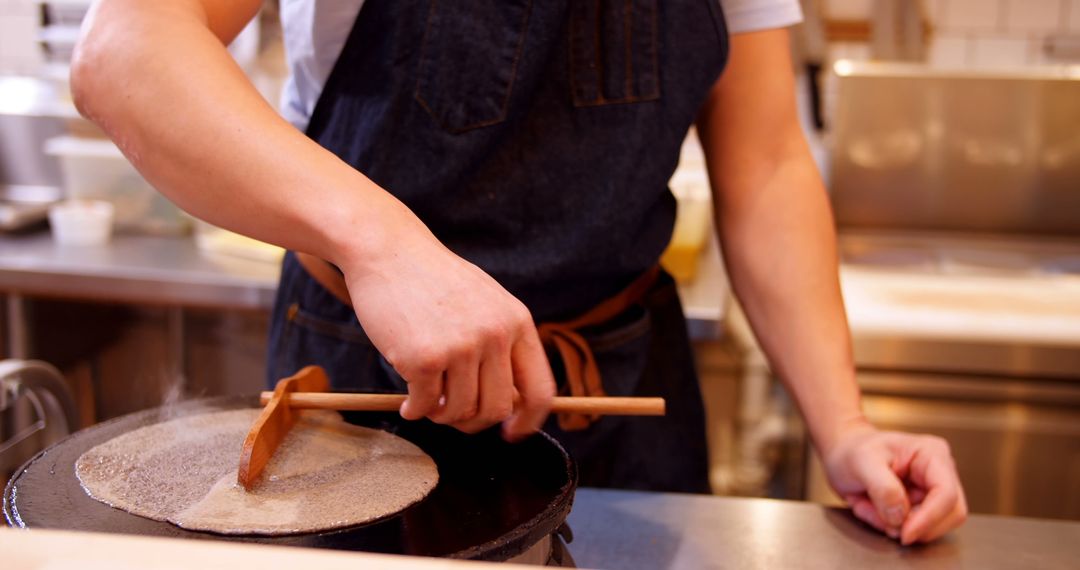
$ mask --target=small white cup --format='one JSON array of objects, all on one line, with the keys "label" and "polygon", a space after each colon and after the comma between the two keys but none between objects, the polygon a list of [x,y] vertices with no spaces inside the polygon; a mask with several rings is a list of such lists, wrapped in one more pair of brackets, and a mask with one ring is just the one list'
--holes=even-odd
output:
[{"label": "small white cup", "polygon": [[108,244],[112,231],[114,211],[112,204],[99,200],[69,200],[53,205],[49,211],[49,219],[53,237],[58,244],[68,246],[94,246]]}]

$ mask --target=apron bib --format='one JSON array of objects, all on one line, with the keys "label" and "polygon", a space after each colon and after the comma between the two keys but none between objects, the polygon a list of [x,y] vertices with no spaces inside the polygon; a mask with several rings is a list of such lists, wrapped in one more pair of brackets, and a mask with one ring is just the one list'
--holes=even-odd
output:
[{"label": "apron bib", "polygon": [[[566,321],[609,298],[656,264],[672,233],[676,203],[666,185],[676,166],[682,141],[727,59],[727,36],[718,0],[482,0],[366,0],[310,120],[307,135],[400,199],[454,252],[482,268],[528,306],[537,322]],[[640,306],[581,332],[592,348],[609,396],[662,396],[668,399],[668,415],[662,418],[605,418],[582,431],[562,432],[552,419],[544,429],[559,439],[579,462],[582,485],[694,492],[708,492],[703,409],[681,309],[672,280],[662,275]],[[351,310],[315,282],[289,253],[286,258],[272,320],[269,371],[271,382],[311,363],[326,367],[336,388],[404,392],[405,384],[371,345]],[[549,354],[558,380],[563,376],[557,355]]]}]

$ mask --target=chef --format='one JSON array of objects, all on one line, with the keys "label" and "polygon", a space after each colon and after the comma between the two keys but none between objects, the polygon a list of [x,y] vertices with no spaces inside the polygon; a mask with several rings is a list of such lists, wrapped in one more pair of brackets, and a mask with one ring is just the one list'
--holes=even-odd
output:
[{"label": "chef", "polygon": [[[801,18],[797,0],[280,0],[290,74],[282,115],[265,102],[224,48],[259,11],[262,0],[97,0],[89,14],[73,60],[72,87],[79,110],[106,130],[147,179],[184,209],[217,225],[287,248],[271,331],[269,374],[275,380],[311,363],[326,367],[337,388],[409,392],[399,413],[475,432],[501,422],[504,436],[515,440],[545,426],[580,460],[582,484],[671,491],[707,492],[703,408],[679,301],[671,278],[655,266],[671,235],[676,205],[667,187],[688,128],[696,124],[705,150],[720,236],[732,284],[774,369],[798,402],[832,485],[859,518],[906,544],[937,539],[966,519],[966,505],[948,445],[940,438],[876,430],[862,415],[837,273],[835,238],[827,197],[799,127],[786,28]],[[546,417],[556,391],[571,395],[663,396],[669,404],[666,418]]]}]

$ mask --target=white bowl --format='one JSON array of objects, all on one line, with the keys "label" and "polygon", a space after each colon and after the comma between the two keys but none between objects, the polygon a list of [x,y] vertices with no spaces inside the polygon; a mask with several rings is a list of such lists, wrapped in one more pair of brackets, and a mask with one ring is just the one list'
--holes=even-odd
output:
[{"label": "white bowl", "polygon": [[69,200],[53,205],[49,211],[49,219],[54,239],[59,245],[84,246],[104,245],[109,241],[112,231],[114,211],[112,204],[99,200]]}]

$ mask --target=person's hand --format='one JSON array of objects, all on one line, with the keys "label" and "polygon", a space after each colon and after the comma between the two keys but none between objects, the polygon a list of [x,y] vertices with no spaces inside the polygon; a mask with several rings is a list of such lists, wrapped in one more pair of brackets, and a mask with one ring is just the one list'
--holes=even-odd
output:
[{"label": "person's hand", "polygon": [[968,513],[965,496],[947,442],[939,437],[880,431],[867,425],[847,431],[822,455],[832,488],[848,503],[856,517],[905,544],[934,541],[963,523]]},{"label": "person's hand", "polygon": [[472,434],[502,421],[504,438],[518,440],[538,430],[547,416],[556,389],[551,370],[528,309],[485,272],[451,252],[424,229],[409,233],[399,242],[390,245],[378,260],[362,259],[353,265],[340,263],[359,320],[374,345],[408,384],[409,395],[399,412],[406,420],[425,417]]}]

